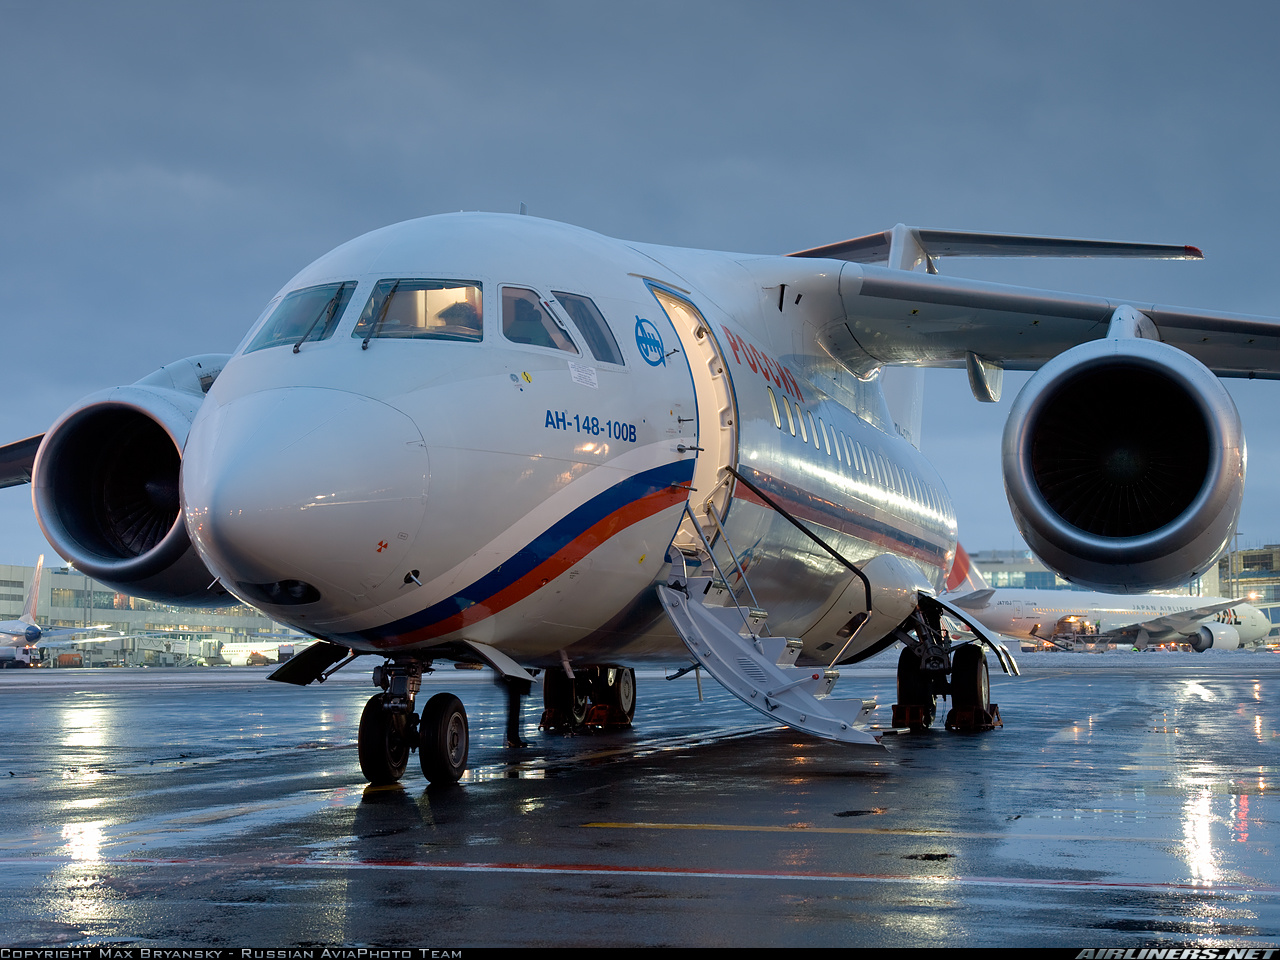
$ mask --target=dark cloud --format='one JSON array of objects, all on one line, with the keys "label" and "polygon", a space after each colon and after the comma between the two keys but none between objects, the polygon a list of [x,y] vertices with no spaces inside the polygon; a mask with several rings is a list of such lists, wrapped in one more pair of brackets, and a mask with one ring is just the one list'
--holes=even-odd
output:
[{"label": "dark cloud", "polygon": [[[614,235],[668,244],[783,252],[905,222],[951,227],[1199,243],[1211,257],[1205,264],[947,264],[949,272],[1243,312],[1280,313],[1270,260],[1276,204],[1274,15],[1266,7],[1172,3],[1090,4],[659,2],[627,3],[0,3],[0,72],[6,145],[0,154],[0,317],[11,386],[0,414],[0,437],[38,433],[78,397],[193,353],[230,350],[272,293],[305,263],[351,236],[396,220],[455,209],[530,210]],[[1011,534],[996,462],[1003,411],[968,400],[962,376],[942,373],[932,383],[924,446],[941,461],[960,509],[963,537],[975,547],[1006,545]],[[1270,385],[1236,385],[1251,443],[1251,479],[1242,530],[1255,539],[1279,539]],[[0,498],[1,558],[26,563],[43,545],[20,490]]]}]

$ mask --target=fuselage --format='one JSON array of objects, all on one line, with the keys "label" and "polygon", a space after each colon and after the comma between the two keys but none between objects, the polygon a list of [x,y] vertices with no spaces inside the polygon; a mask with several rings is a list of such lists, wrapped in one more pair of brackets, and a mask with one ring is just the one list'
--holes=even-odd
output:
[{"label": "fuselage", "polygon": [[[711,540],[734,595],[768,609],[772,634],[804,638],[806,655],[821,656],[849,619],[850,572],[731,475],[733,468],[856,565],[887,553],[904,561],[914,588],[937,590],[955,554],[955,517],[941,477],[892,424],[877,377],[859,379],[831,360],[814,339],[816,327],[840,314],[839,269],[814,277],[813,263],[626,243],[558,223],[513,216],[459,213],[396,224],[346,243],[300,272],[272,301],[213,385],[194,422],[183,454],[181,488],[186,526],[202,559],[229,590],[286,624],[357,650],[391,653],[469,640],[492,645],[527,663],[667,658],[682,648],[654,596],[654,585],[666,579],[673,552],[698,537],[686,506]],[[845,659],[873,648],[897,622],[860,633]]]}]

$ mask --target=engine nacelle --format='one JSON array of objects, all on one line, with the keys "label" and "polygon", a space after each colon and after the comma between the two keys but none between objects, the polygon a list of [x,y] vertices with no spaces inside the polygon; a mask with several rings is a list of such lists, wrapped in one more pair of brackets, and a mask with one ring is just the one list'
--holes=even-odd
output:
[{"label": "engine nacelle", "polygon": [[1240,640],[1238,632],[1232,625],[1218,623],[1208,623],[1200,626],[1196,633],[1191,635],[1189,639],[1192,648],[1197,652],[1204,652],[1210,649],[1221,650],[1232,650],[1240,648]]},{"label": "engine nacelle", "polygon": [[1178,586],[1204,571],[1227,545],[1239,517],[1247,453],[1237,408],[1219,379],[1190,355],[1159,341],[1137,338],[1109,338],[1080,345],[1054,358],[1027,382],[1015,401],[1002,437],[1004,482],[1016,525],[1030,548],[1051,568],[1070,581],[1111,593],[1141,592]]},{"label": "engine nacelle", "polygon": [[109,587],[128,594],[167,603],[212,606],[239,602],[218,584],[209,589],[213,577],[190,543],[180,507],[180,458],[193,418],[228,357],[223,355],[201,355],[170,364],[131,385],[105,390],[86,398],[62,416],[44,436],[33,467],[33,499],[38,523],[57,552],[81,571]]}]

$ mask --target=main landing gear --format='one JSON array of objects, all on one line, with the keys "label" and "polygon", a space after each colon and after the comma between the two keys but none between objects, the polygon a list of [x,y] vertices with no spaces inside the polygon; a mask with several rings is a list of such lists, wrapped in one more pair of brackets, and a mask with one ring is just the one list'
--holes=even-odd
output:
[{"label": "main landing gear", "polygon": [[571,678],[561,666],[548,669],[544,678],[544,710],[540,723],[541,728],[551,730],[571,730],[586,727],[617,729],[629,727],[634,716],[636,701],[635,673],[632,668],[610,665],[576,667]]},{"label": "main landing gear", "polygon": [[425,664],[416,660],[387,661],[374,669],[374,684],[383,688],[366,703],[359,725],[358,752],[362,772],[373,785],[386,785],[400,780],[407,768],[410,754],[417,749],[423,775],[433,784],[456,783],[465,771],[469,752],[469,733],[466,713],[460,700],[452,694],[440,693],[430,698],[420,718],[414,708]]},{"label": "main landing gear", "polygon": [[1003,725],[997,705],[990,702],[989,672],[984,650],[977,644],[964,644],[953,648],[950,638],[932,618],[927,618],[918,611],[896,633],[904,645],[897,665],[897,700],[892,709],[892,726],[921,732],[929,728],[936,718],[937,697],[950,695],[953,704],[945,719],[946,729],[956,731],[987,731]]}]

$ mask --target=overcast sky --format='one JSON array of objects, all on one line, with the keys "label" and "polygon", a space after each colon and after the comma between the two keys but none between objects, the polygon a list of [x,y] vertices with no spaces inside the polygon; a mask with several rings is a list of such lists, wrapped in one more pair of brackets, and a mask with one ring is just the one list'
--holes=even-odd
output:
[{"label": "overcast sky", "polygon": [[[920,226],[1197,244],[1208,254],[1204,263],[943,261],[945,273],[1234,312],[1280,314],[1275,262],[1280,59],[1275,52],[1277,15],[1269,4],[1109,3],[658,2],[278,3],[0,2],[0,321],[5,369],[0,441],[38,434],[78,398],[194,353],[231,351],[271,295],[300,267],[350,237],[398,220],[457,209],[529,212],[633,240],[755,252],[786,252],[906,223]],[[929,373],[923,447],[940,466],[957,506],[962,540],[972,549],[1007,548],[1015,539],[998,467],[1000,429],[1023,375],[1008,375],[1003,403],[983,406],[970,398],[963,372]],[[1240,543],[1280,542],[1280,383],[1228,383],[1243,415],[1250,455]],[[29,486],[0,491],[0,562],[30,564],[47,546],[31,514]]]}]

